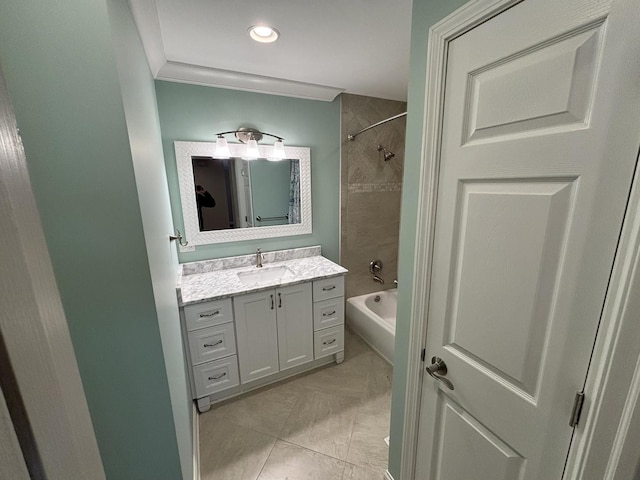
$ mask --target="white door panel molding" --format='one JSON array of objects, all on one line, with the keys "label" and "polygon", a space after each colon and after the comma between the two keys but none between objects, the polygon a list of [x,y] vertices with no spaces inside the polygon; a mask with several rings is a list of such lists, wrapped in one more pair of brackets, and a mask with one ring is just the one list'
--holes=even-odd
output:
[{"label": "white door panel molding", "polygon": [[[448,446],[460,444],[462,438],[477,445],[471,451],[499,452],[503,459],[489,462],[484,476],[495,478],[561,478],[572,437],[576,437],[567,470],[570,474],[582,432],[567,425],[575,393],[582,390],[607,293],[614,259],[621,254],[618,243],[636,166],[640,127],[637,111],[640,88],[630,80],[638,76],[640,35],[632,27],[634,0],[553,2],[544,0],[517,2],[473,1],[430,30],[421,179],[409,365],[403,443],[402,478],[449,478],[465,474],[465,463],[448,461]],[[456,389],[451,392],[424,375],[420,355],[426,333],[427,365],[432,355],[444,358]],[[419,416],[423,434],[417,442],[415,422]],[[611,320],[604,317],[601,328]]]}]

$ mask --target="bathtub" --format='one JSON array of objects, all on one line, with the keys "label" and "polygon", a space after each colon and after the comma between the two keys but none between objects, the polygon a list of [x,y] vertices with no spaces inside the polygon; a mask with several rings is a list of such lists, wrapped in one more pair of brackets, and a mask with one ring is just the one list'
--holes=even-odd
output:
[{"label": "bathtub", "polygon": [[[355,333],[364,339],[366,343],[384,358],[393,366],[395,335],[397,296],[397,288],[349,298],[346,303],[346,313],[347,323]],[[379,301],[374,300],[378,297]]]}]

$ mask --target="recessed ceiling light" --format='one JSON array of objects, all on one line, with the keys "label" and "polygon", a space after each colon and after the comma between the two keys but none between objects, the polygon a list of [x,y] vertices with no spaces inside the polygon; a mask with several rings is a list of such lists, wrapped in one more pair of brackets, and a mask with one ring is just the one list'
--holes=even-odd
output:
[{"label": "recessed ceiling light", "polygon": [[276,41],[279,36],[279,32],[274,28],[268,26],[260,25],[252,26],[248,29],[250,37],[254,40],[258,42],[265,43],[271,43]]}]

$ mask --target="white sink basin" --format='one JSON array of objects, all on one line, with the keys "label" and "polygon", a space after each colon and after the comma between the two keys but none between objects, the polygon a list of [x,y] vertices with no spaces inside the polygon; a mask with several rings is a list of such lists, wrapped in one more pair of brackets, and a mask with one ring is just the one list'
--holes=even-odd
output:
[{"label": "white sink basin", "polygon": [[256,268],[252,270],[237,273],[238,279],[245,285],[252,285],[258,283],[270,282],[282,279],[290,270],[285,266],[275,266],[273,267],[268,267]]}]

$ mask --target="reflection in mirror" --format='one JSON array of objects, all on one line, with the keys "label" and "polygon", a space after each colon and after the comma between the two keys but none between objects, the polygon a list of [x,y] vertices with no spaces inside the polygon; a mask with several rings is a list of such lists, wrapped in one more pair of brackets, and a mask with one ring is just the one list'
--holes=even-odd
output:
[{"label": "reflection in mirror", "polygon": [[199,231],[203,231],[270,226],[300,223],[300,164],[298,158],[274,162],[263,159],[248,161],[239,158],[221,159],[199,156],[192,156],[194,187],[198,216]]},{"label": "reflection in mirror", "polygon": [[[174,141],[180,194],[179,201],[186,241],[191,245],[198,245],[308,234],[312,233],[311,182],[311,166],[310,151],[308,147],[284,146],[286,160],[272,161],[265,160],[272,152],[272,146],[258,145],[259,160],[242,160],[247,148],[244,144],[229,144],[230,159],[215,158],[216,144],[212,142],[186,142]],[[181,229],[179,216],[175,227]]]}]

